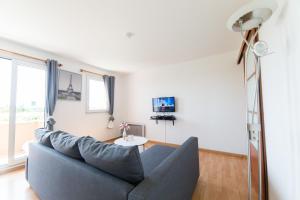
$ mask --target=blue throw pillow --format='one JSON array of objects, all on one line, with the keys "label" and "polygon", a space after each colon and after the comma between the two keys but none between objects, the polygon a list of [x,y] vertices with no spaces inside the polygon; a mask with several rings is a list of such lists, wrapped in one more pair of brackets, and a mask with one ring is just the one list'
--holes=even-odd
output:
[{"label": "blue throw pillow", "polygon": [[78,159],[82,159],[78,147],[78,142],[80,138],[72,135],[68,133],[61,131],[55,131],[57,132],[53,132],[50,136],[51,143],[54,149],[59,152],[64,154],[70,157]]},{"label": "blue throw pillow", "polygon": [[53,147],[50,140],[50,136],[52,132],[52,131],[47,130],[43,128],[38,128],[40,129],[35,130],[35,136],[37,140],[40,144],[42,144],[51,148],[53,148]]},{"label": "blue throw pillow", "polygon": [[87,163],[101,170],[111,174],[132,184],[137,184],[144,179],[144,173],[139,151],[137,146],[125,147],[113,144],[108,144],[98,141],[91,137],[87,136],[80,139],[78,144],[81,155],[85,161]]}]

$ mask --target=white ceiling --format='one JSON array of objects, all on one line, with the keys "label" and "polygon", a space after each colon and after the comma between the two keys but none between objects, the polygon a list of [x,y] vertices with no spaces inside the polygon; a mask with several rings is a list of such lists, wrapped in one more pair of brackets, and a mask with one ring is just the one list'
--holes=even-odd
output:
[{"label": "white ceiling", "polygon": [[[249,0],[118,0],[0,0],[0,36],[12,40],[61,55],[76,59],[88,64],[111,70],[129,72],[149,67],[154,67],[181,62],[233,50],[238,48],[241,40],[238,34],[226,30],[226,21],[233,12]],[[131,32],[135,35],[130,38],[126,37],[126,32]]]}]

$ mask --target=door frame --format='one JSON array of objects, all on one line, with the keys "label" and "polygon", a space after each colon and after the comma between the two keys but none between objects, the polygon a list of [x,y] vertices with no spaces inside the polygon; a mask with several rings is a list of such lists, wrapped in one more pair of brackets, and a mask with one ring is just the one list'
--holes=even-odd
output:
[{"label": "door frame", "polygon": [[[22,156],[18,157],[15,156],[15,150],[16,128],[16,111],[18,83],[18,66],[21,65],[27,67],[39,69],[44,70],[46,75],[46,68],[42,64],[34,62],[27,61],[23,61],[13,57],[2,55],[0,55],[0,58],[5,59],[11,60],[12,64],[11,71],[11,78],[10,91],[9,116],[8,143],[8,162],[5,164],[0,165],[0,170],[7,170],[24,164],[27,158],[27,155]],[[46,76],[45,77],[45,89],[46,87]]]}]

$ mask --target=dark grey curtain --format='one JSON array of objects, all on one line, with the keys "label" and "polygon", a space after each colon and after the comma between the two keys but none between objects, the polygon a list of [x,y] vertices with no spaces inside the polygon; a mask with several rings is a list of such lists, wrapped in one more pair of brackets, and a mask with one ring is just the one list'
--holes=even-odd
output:
[{"label": "dark grey curtain", "polygon": [[47,79],[46,98],[46,109],[47,129],[49,130],[53,130],[53,127],[55,123],[55,121],[52,116],[55,109],[56,102],[58,93],[58,63],[56,60],[52,60],[48,59],[46,62],[47,68]]},{"label": "dark grey curtain", "polygon": [[115,78],[114,76],[110,76],[104,75],[103,77],[105,86],[107,91],[109,107],[108,113],[110,114],[109,122],[112,121],[114,121],[113,113],[114,109],[114,92],[115,82]]}]

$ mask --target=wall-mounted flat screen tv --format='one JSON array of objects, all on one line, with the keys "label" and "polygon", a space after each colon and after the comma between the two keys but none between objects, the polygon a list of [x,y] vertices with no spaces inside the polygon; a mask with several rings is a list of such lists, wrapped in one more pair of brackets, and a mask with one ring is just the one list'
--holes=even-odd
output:
[{"label": "wall-mounted flat screen tv", "polygon": [[153,113],[154,112],[175,112],[175,98],[173,97],[160,97],[158,98],[152,98]]}]

